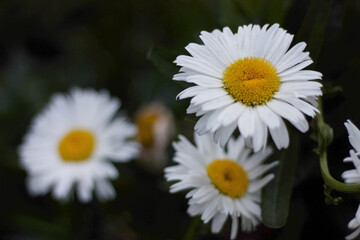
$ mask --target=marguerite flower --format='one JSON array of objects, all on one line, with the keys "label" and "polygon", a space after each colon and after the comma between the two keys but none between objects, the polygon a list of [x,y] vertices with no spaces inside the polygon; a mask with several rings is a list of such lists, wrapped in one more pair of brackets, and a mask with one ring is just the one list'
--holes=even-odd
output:
[{"label": "marguerite flower", "polygon": [[137,162],[147,169],[155,172],[163,169],[167,162],[166,148],[167,148],[174,134],[174,123],[173,116],[170,110],[163,104],[159,102],[152,102],[141,107],[139,111],[136,113],[135,120],[138,130],[136,139],[142,146],[139,157]]},{"label": "marguerite flower", "polygon": [[186,196],[189,200],[189,204],[188,213],[192,216],[201,215],[201,219],[206,223],[212,220],[211,229],[213,233],[218,233],[222,228],[228,216],[232,219],[231,239],[235,238],[237,233],[239,216],[241,218],[241,229],[244,231],[252,231],[261,222],[261,210],[259,204],[261,200],[261,188],[265,186],[275,175],[269,174],[263,177],[261,176],[270,169],[277,165],[277,161],[267,164],[262,164],[272,152],[271,147],[266,147],[263,151],[252,154],[250,149],[245,148],[244,138],[240,137],[236,139],[230,138],[226,151],[214,142],[214,136],[211,134],[205,134],[201,136],[194,134],[196,146],[192,145],[185,137],[179,136],[180,142],[173,143],[176,151],[174,161],[179,164],[165,169],[165,176],[168,181],[178,181],[169,188],[172,193],[188,189],[192,189]]},{"label": "marguerite flower", "polygon": [[[352,162],[355,168],[350,170],[345,171],[342,175],[346,183],[351,184],[360,184],[360,161],[359,157],[360,151],[360,132],[358,128],[348,119],[346,123],[345,121],[345,126],[347,129],[349,137],[349,141],[354,149],[350,149],[350,156],[344,159],[344,162]],[[360,204],[354,218],[349,222],[348,227],[351,231],[355,229],[355,231],[347,236],[346,237],[347,240],[355,239],[356,237],[360,235]]]},{"label": "marguerite flower", "polygon": [[177,96],[181,99],[192,98],[186,113],[194,113],[198,116],[202,116],[195,125],[195,129],[200,135],[209,132],[215,132],[215,140],[223,146],[237,127],[247,144],[253,147],[254,151],[258,151],[266,146],[268,134],[268,129],[277,148],[286,148],[290,142],[286,127],[282,118],[286,119],[302,132],[308,131],[309,126],[304,114],[314,117],[317,111],[317,96],[322,95],[320,83],[310,80],[321,79],[322,75],[319,71],[301,70],[312,63],[308,52],[303,52],[306,45],[303,41],[297,44],[288,50],[294,36],[288,33],[277,24],[273,24],[269,29],[267,24],[261,28],[257,25],[250,25],[238,28],[238,32],[234,34],[227,26],[223,31],[215,30],[211,33],[202,31],[200,37],[204,45],[191,43],[185,48],[192,56],[178,56],[174,63],[181,67],[180,72],[173,77],[174,80],[185,81],[196,85],[186,89]]},{"label": "marguerite flower", "polygon": [[138,154],[138,146],[136,142],[126,140],[134,137],[136,133],[136,127],[126,121],[125,117],[115,117],[120,105],[120,100],[111,97],[107,91],[96,92],[91,90],[72,89],[69,95],[56,94],[52,97],[50,102],[43,112],[38,115],[33,121],[30,130],[26,135],[24,141],[19,150],[22,165],[28,172],[27,185],[30,193],[34,195],[44,195],[52,189],[53,196],[58,199],[65,200],[70,198],[74,188],[80,201],[87,202],[92,199],[93,190],[100,200],[107,200],[115,197],[116,193],[109,180],[117,178],[119,172],[108,159],[120,162],[128,161]]}]

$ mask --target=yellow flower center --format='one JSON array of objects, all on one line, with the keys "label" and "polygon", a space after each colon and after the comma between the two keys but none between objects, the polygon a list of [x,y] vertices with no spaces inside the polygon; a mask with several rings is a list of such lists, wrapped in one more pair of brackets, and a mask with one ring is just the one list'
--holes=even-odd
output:
[{"label": "yellow flower center", "polygon": [[207,173],[213,183],[219,191],[233,198],[238,198],[244,195],[247,189],[248,185],[248,180],[246,172],[243,168],[233,161],[226,159],[216,159],[207,167]]},{"label": "yellow flower center", "polygon": [[264,58],[252,57],[247,57],[242,59],[238,59],[227,68],[224,72],[223,80],[225,89],[235,100],[247,105],[252,106],[259,105],[271,100],[274,94],[279,88],[280,84],[280,80],[276,72],[275,66],[269,61]]},{"label": "yellow flower center", "polygon": [[73,161],[77,162],[86,160],[90,157],[94,149],[95,145],[95,140],[94,136],[91,132],[86,130],[77,129],[70,132],[63,137],[58,146],[58,148],[60,155],[64,161]]},{"label": "yellow flower center", "polygon": [[154,131],[153,133],[154,124],[158,118],[158,115],[154,113],[149,111],[144,111],[146,112],[141,112],[137,117],[136,119],[136,123],[138,127],[138,139],[140,143],[141,143],[143,147],[147,148],[151,147],[154,143]]}]

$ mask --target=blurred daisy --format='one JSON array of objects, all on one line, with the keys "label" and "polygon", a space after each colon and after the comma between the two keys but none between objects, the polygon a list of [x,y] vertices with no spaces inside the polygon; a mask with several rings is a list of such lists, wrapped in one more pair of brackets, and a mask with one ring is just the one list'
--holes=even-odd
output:
[{"label": "blurred daisy", "polygon": [[241,217],[241,230],[248,232],[254,230],[261,220],[261,210],[259,205],[261,200],[261,188],[265,186],[275,175],[269,174],[264,177],[261,176],[270,169],[277,165],[277,161],[267,164],[262,164],[273,151],[269,146],[260,152],[252,154],[250,149],[245,148],[245,144],[242,136],[235,140],[231,137],[227,145],[227,151],[223,150],[219,145],[214,142],[212,134],[207,134],[200,136],[194,134],[196,146],[192,145],[185,137],[181,136],[179,142],[174,143],[174,147],[176,151],[174,160],[178,165],[169,167],[165,169],[165,176],[168,181],[178,181],[169,188],[172,193],[188,189],[192,189],[186,196],[189,200],[189,204],[188,213],[192,216],[201,215],[201,219],[206,223],[212,220],[211,229],[213,233],[218,233],[222,228],[228,216],[232,219],[231,235],[231,239],[235,238],[237,234],[239,217]]},{"label": "blurred daisy", "polygon": [[196,85],[186,89],[177,96],[181,99],[192,98],[186,113],[194,113],[198,116],[202,116],[195,125],[195,129],[200,135],[209,132],[215,132],[215,140],[224,146],[233,132],[237,127],[247,144],[257,151],[267,145],[268,130],[278,149],[285,148],[289,145],[289,137],[286,127],[282,118],[286,119],[302,132],[306,132],[309,126],[304,114],[314,117],[317,112],[317,96],[322,95],[320,83],[309,80],[322,79],[322,73],[303,69],[312,63],[308,52],[303,52],[306,45],[304,42],[299,43],[288,50],[294,36],[275,24],[269,28],[267,24],[261,28],[257,25],[250,25],[238,28],[238,32],[234,34],[227,26],[223,31],[215,30],[211,33],[202,31],[200,37],[204,45],[191,43],[185,48],[192,56],[178,56],[174,63],[181,67],[180,72],[173,77],[174,80],[185,81]]},{"label": "blurred daisy", "polygon": [[117,178],[118,172],[111,162],[106,160],[111,159],[118,162],[126,162],[137,155],[138,147],[136,142],[126,140],[136,135],[136,127],[126,121],[124,117],[115,117],[120,105],[120,100],[111,97],[107,91],[82,90],[77,88],[71,90],[70,94],[66,95],[60,94],[55,94],[44,111],[33,120],[30,130],[26,135],[24,141],[19,150],[22,165],[28,172],[27,185],[30,193],[34,195],[44,195],[52,189],[53,196],[58,199],[65,200],[70,199],[74,188],[80,201],[87,202],[92,199],[92,193],[94,190],[100,201],[114,198],[116,194],[114,189],[109,180]]},{"label": "blurred daisy", "polygon": [[164,168],[167,162],[166,149],[174,133],[174,122],[173,117],[169,109],[164,105],[158,102],[153,102],[142,107],[137,113],[135,117],[135,122],[138,128],[137,139],[142,146],[140,156],[137,160],[141,165],[149,170],[153,171],[157,171]]}]

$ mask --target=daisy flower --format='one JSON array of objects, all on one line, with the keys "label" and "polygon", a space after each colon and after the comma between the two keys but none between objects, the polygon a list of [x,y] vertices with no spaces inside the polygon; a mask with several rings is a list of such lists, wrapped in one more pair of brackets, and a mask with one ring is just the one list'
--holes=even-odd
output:
[{"label": "daisy flower", "polygon": [[354,149],[350,149],[350,156],[344,159],[344,162],[352,162],[355,167],[355,169],[345,171],[342,175],[346,183],[353,184],[360,184],[360,161],[359,157],[360,151],[360,132],[358,128],[349,120],[348,119],[346,123],[345,121],[345,126],[347,129],[349,137],[349,141]]},{"label": "daisy flower", "polygon": [[[342,175],[346,183],[351,184],[360,184],[360,161],[359,157],[360,151],[360,132],[358,128],[348,119],[346,123],[345,121],[345,126],[348,132],[349,137],[349,141],[354,149],[350,149],[350,156],[344,159],[344,162],[352,162],[355,168],[355,169],[345,171]],[[360,235],[360,204],[354,218],[349,222],[348,227],[351,230],[356,230],[352,233],[345,237],[348,240],[354,239]]]},{"label": "daisy flower", "polygon": [[135,116],[135,120],[138,130],[136,138],[142,147],[140,152],[140,156],[137,160],[138,163],[149,170],[156,172],[163,169],[167,162],[166,150],[174,134],[174,120],[171,111],[163,104],[159,102],[153,102],[142,106]]},{"label": "daisy flower", "polygon": [[201,136],[194,134],[196,146],[192,145],[185,137],[179,136],[180,141],[173,144],[176,151],[174,160],[178,165],[165,168],[165,176],[168,181],[179,181],[170,187],[170,192],[172,193],[188,189],[192,189],[186,196],[189,200],[189,205],[188,212],[191,216],[200,215],[205,224],[212,220],[211,229],[212,233],[218,233],[222,228],[228,216],[232,219],[231,236],[231,240],[237,236],[239,217],[241,217],[241,229],[246,232],[253,231],[257,225],[261,222],[261,210],[259,205],[261,200],[261,189],[274,178],[274,174],[269,174],[263,177],[263,174],[278,164],[277,160],[269,164],[262,164],[272,152],[271,147],[266,147],[263,151],[252,154],[250,149],[246,148],[244,140],[242,137],[236,139],[232,138],[227,142],[227,152],[215,142],[213,134],[205,134]]},{"label": "daisy flower", "polygon": [[137,142],[127,140],[134,137],[136,133],[136,127],[131,124],[123,117],[115,117],[120,105],[120,100],[111,97],[107,91],[82,90],[75,88],[68,94],[55,94],[47,106],[33,121],[29,131],[24,138],[24,142],[19,149],[22,166],[28,171],[27,186],[30,193],[34,195],[42,195],[52,190],[53,197],[62,200],[66,200],[72,197],[74,189],[80,201],[87,202],[92,199],[92,193],[94,190],[99,200],[106,200],[114,198],[116,194],[114,189],[109,181],[118,177],[118,171],[108,159],[120,162],[125,162],[135,157],[138,151]]},{"label": "daisy flower", "polygon": [[177,57],[175,62],[180,67],[180,73],[174,75],[173,80],[190,82],[196,85],[183,90],[177,97],[181,99],[192,98],[186,113],[193,113],[201,117],[195,126],[197,133],[201,135],[207,132],[214,132],[215,140],[224,146],[235,129],[239,129],[247,144],[257,151],[266,146],[269,132],[277,148],[286,148],[289,143],[289,136],[283,118],[287,120],[302,132],[306,132],[309,126],[304,114],[313,118],[318,111],[316,99],[321,95],[321,84],[313,80],[323,78],[320,72],[303,69],[312,63],[308,52],[303,52],[306,45],[303,41],[288,49],[294,37],[276,24],[270,27],[254,25],[239,27],[237,33],[232,33],[230,29],[226,27],[222,31],[218,30],[211,32],[202,31],[200,37],[204,45],[190,43],[186,48],[191,56],[182,55]]}]

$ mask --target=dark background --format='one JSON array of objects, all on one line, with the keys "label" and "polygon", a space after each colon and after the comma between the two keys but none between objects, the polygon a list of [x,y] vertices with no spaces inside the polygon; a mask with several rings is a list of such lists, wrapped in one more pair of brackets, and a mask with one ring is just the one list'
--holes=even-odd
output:
[{"label": "dark background", "polygon": [[[325,120],[334,128],[334,140],[329,149],[329,167],[334,176],[340,180],[342,171],[352,168],[352,164],[343,164],[342,160],[351,148],[343,122],[350,118],[360,128],[360,30],[360,1],[322,0],[163,0],[106,0],[98,1],[13,0],[0,2],[0,239],[21,239],[182,239],[193,220],[186,213],[187,203],[182,193],[171,195],[161,172],[153,175],[132,162],[128,164],[117,164],[121,176],[113,182],[118,194],[116,200],[103,204],[95,200],[88,204],[80,204],[77,200],[67,203],[60,203],[52,199],[50,195],[34,198],[29,196],[24,185],[26,174],[19,165],[17,151],[33,117],[44,107],[53,93],[67,91],[73,86],[101,89],[105,88],[123,101],[122,109],[131,119],[140,105],[153,100],[162,100],[172,110],[176,121],[176,132],[183,134],[191,139],[194,122],[187,120],[185,112],[188,101],[175,101],[175,97],[186,85],[170,80],[179,69],[171,62],[180,54],[186,54],[184,47],[191,42],[200,42],[198,36],[201,30],[211,31],[228,25],[235,32],[238,26],[251,23],[261,24],[277,22],[295,36],[295,42],[307,41],[310,55],[316,62],[311,67],[323,73]],[[276,230],[261,226],[252,234],[240,234],[237,239],[343,239],[348,232],[347,224],[354,216],[360,200],[354,196],[333,192],[334,196],[343,196],[344,202],[338,206],[327,206],[324,202],[323,190],[317,157],[312,150],[316,145],[306,133],[301,140],[301,151],[292,195],[288,222],[284,228]],[[229,239],[229,221],[220,235],[210,235],[208,225],[197,225],[195,239]],[[317,34],[325,27],[325,34]],[[169,160],[173,153],[169,150]]]}]

